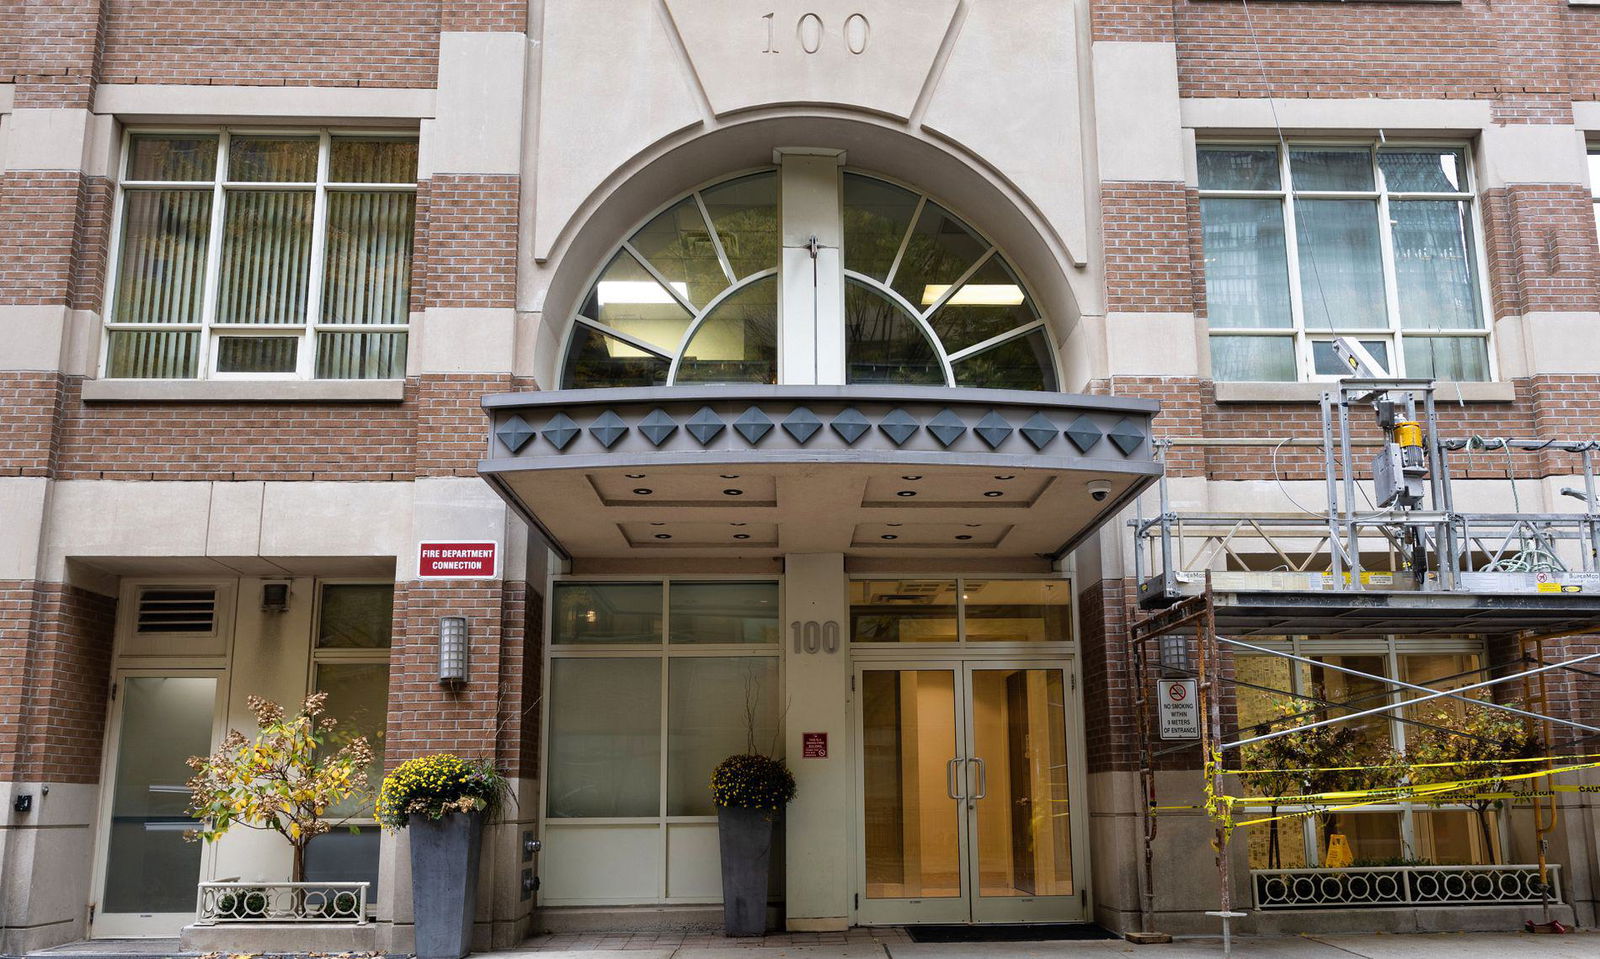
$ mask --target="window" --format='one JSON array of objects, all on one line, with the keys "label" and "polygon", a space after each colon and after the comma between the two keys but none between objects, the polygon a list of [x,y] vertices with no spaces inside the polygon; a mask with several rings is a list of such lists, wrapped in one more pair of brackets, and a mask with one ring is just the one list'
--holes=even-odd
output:
[{"label": "window", "polygon": [[[779,172],[766,171],[715,184],[679,200],[641,226],[608,260],[581,303],[570,334],[562,379],[565,388],[641,386],[687,383],[776,383],[778,379],[780,234]],[[830,321],[842,325],[846,382],[1057,390],[1053,347],[1035,302],[1003,255],[965,221],[928,197],[873,176],[845,172],[839,182],[843,224],[843,315]]]},{"label": "window", "polygon": [[[714,902],[721,898],[715,871],[717,830],[708,784],[713,767],[728,755],[751,750],[781,756],[779,585],[774,581],[557,581],[552,590],[549,701],[545,778],[545,837],[543,903]],[[615,868],[595,869],[598,860]]]},{"label": "window", "polygon": [[[1338,671],[1337,667],[1437,689],[1456,688],[1486,679],[1481,641],[1391,637],[1387,639],[1342,641],[1309,636],[1256,643],[1316,661],[1306,664],[1267,655],[1241,655],[1234,658],[1238,722],[1244,735],[1257,734],[1263,727],[1249,728],[1277,716],[1272,704],[1293,694],[1324,706],[1317,718],[1347,714],[1424,695]],[[1246,827],[1251,868],[1299,868],[1321,864],[1332,834],[1344,835],[1357,865],[1455,865],[1500,862],[1501,823],[1493,818],[1489,847],[1470,808],[1404,802],[1368,805],[1360,809],[1294,817],[1278,822],[1276,855],[1272,854],[1272,830],[1268,824]],[[1403,752],[1411,723],[1423,719],[1416,711],[1408,710],[1356,721],[1365,734]],[[1287,806],[1278,808],[1281,814],[1298,812]]]},{"label": "window", "polygon": [[1023,643],[1066,642],[1071,640],[1071,582],[1047,579],[1009,580],[954,578],[905,580],[855,580],[850,583],[850,640],[854,643]]},{"label": "window", "polygon": [[1197,156],[1213,378],[1217,380],[1285,381],[1331,379],[1343,372],[1331,348],[1335,335],[1356,339],[1392,375],[1468,381],[1492,378],[1468,152],[1459,147],[1291,144],[1279,145],[1202,144]]},{"label": "window", "polygon": [[1597,234],[1600,234],[1600,146],[1591,146],[1588,155],[1589,180],[1594,206]]},{"label": "window", "polygon": [[106,378],[384,379],[404,376],[410,289],[417,164],[416,137],[318,132],[258,133],[225,130],[216,132],[132,132],[126,139],[119,189],[118,225],[102,367]]},{"label": "window", "polygon": [[[374,750],[368,777],[375,790],[383,780],[393,612],[393,583],[319,583],[316,638],[313,650],[313,689],[327,694],[326,713],[337,721],[328,744],[334,749],[355,736],[365,736]],[[329,832],[308,847],[306,878],[311,881],[369,881],[377,889],[380,828],[368,815],[350,820],[356,831],[341,828]],[[330,813],[333,817],[356,816],[360,804],[349,804]]]}]

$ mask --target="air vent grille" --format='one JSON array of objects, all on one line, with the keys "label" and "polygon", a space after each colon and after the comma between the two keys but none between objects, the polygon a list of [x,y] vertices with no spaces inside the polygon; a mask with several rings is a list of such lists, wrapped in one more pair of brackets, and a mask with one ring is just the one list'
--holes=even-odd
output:
[{"label": "air vent grille", "polygon": [[203,634],[214,632],[216,627],[217,592],[214,587],[199,588],[148,588],[140,591],[138,603],[136,632],[142,634],[170,633]]}]

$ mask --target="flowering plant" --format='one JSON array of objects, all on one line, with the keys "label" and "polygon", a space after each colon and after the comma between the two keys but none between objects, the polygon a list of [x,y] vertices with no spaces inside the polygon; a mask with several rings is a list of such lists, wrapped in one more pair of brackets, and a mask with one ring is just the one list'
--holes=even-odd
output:
[{"label": "flowering plant", "polygon": [[[187,840],[216,841],[234,825],[281,834],[293,850],[291,879],[303,880],[306,848],[312,840],[363,810],[371,794],[367,771],[374,754],[366,738],[357,736],[335,751],[328,744],[336,720],[324,715],[327,694],[317,693],[305,698],[298,716],[288,717],[280,705],[253,695],[246,700],[260,730],[253,740],[232,729],[212,756],[191,756],[186,762],[195,772],[189,783],[191,813],[199,823],[184,834]],[[331,810],[354,806],[334,823],[327,818]],[[238,908],[249,910],[254,900],[247,896],[237,902]]]},{"label": "flowering plant", "polygon": [[492,811],[506,796],[508,789],[507,780],[495,769],[491,760],[469,760],[447,753],[425,756],[405,761],[384,779],[376,804],[376,816],[387,828],[398,829],[407,825],[410,816],[418,814],[435,821],[452,812]]},{"label": "flowering plant", "polygon": [[795,779],[782,760],[754,753],[731,755],[714,768],[710,783],[714,802],[717,806],[760,809],[777,812],[794,797],[796,790]]}]

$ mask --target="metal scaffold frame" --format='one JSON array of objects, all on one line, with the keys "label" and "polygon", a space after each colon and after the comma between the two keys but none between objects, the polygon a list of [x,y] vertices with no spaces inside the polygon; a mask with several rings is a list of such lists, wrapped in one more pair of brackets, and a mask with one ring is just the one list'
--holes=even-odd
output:
[{"label": "metal scaffold frame", "polygon": [[[1252,800],[1229,793],[1226,777],[1247,771],[1225,763],[1249,745],[1302,731],[1380,716],[1457,735],[1471,735],[1424,721],[1413,713],[1418,703],[1460,699],[1514,716],[1546,746],[1525,772],[1496,778],[1530,783],[1538,855],[1537,894],[1550,928],[1551,867],[1545,853],[1559,814],[1552,777],[1600,765],[1597,755],[1550,756],[1556,726],[1577,732],[1564,746],[1600,741],[1600,728],[1552,712],[1548,679],[1556,673],[1600,679],[1578,665],[1600,659],[1600,652],[1548,660],[1548,640],[1600,631],[1600,502],[1596,496],[1592,441],[1439,437],[1431,381],[1364,378],[1344,379],[1322,396],[1321,437],[1295,440],[1302,447],[1321,446],[1327,508],[1313,511],[1294,503],[1299,514],[1179,514],[1171,509],[1166,476],[1161,477],[1159,516],[1132,520],[1138,605],[1146,614],[1131,625],[1129,645],[1143,810],[1141,930],[1147,934],[1154,909],[1154,850],[1160,808],[1201,809],[1211,818],[1220,892],[1219,910],[1226,955],[1231,951],[1231,921],[1246,914],[1235,909],[1229,853],[1234,807]],[[1411,683],[1285,652],[1241,636],[1492,635],[1512,640],[1521,663],[1482,665],[1468,674]],[[1374,683],[1382,690],[1341,702],[1234,680],[1224,665],[1224,650],[1309,664]],[[1512,464],[1519,452],[1574,455],[1583,488],[1560,491],[1585,503],[1582,513],[1522,513]],[[1508,514],[1457,511],[1448,455],[1465,451],[1503,454],[1516,509]],[[1430,785],[1416,776],[1422,767],[1403,765],[1398,787],[1290,797],[1325,812],[1382,802],[1455,797],[1482,779]],[[1199,737],[1160,749],[1154,737],[1153,694],[1159,680],[1194,679]],[[1205,799],[1202,807],[1159,807],[1155,770],[1162,755],[1199,748]],[[1252,726],[1253,733],[1224,725],[1224,703],[1240,685],[1312,704],[1306,712]],[[1382,438],[1358,443],[1351,436],[1351,410],[1362,405],[1374,409]],[[1377,451],[1365,477],[1359,475],[1353,450],[1360,445]],[[1517,705],[1488,698],[1491,689],[1520,684]]]}]

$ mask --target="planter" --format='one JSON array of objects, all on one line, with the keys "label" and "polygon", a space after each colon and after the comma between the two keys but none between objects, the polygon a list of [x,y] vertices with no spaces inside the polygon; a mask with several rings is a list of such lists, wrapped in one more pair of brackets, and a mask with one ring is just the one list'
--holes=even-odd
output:
[{"label": "planter", "polygon": [[409,822],[415,938],[414,953],[418,959],[460,959],[471,951],[483,820],[482,813],[449,813],[437,821],[414,815]]},{"label": "planter", "polygon": [[763,935],[766,930],[770,861],[776,814],[768,810],[718,806],[717,810],[724,909],[725,935],[742,937]]}]

